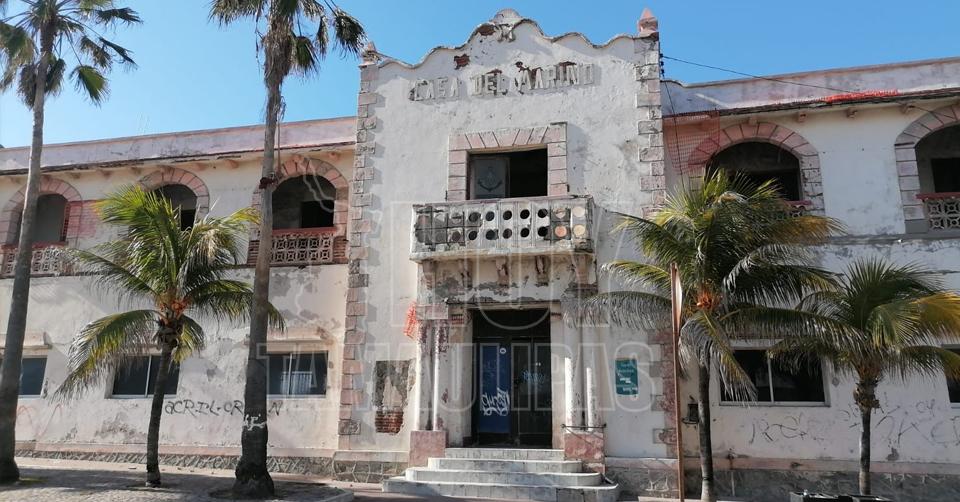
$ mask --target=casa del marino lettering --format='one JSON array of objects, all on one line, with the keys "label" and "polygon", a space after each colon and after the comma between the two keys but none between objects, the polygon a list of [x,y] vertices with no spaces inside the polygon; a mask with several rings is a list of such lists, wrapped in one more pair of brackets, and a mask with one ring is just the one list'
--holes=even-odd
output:
[{"label": "casa del marino lettering", "polygon": [[413,101],[440,101],[458,99],[463,95],[479,97],[487,96],[532,95],[545,91],[590,85],[594,84],[596,79],[596,69],[594,64],[582,64],[570,62],[564,62],[551,65],[531,68],[526,66],[521,62],[516,62],[516,71],[508,72],[496,69],[464,79],[456,77],[444,77],[416,80],[412,85],[409,92],[409,99]]}]

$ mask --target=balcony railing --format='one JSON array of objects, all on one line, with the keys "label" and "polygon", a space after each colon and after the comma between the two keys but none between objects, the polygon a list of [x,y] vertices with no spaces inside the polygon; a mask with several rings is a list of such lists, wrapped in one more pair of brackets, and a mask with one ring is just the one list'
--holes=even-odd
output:
[{"label": "balcony railing", "polygon": [[930,230],[960,230],[960,192],[944,192],[938,193],[917,194],[917,198],[923,202],[924,210]]},{"label": "balcony railing", "polygon": [[[69,263],[64,252],[66,247],[66,243],[34,243],[31,261],[31,275],[37,276],[52,275],[61,275],[70,273]],[[0,277],[13,277],[16,260],[17,245],[4,245],[2,249],[2,265],[0,265]]]},{"label": "balcony railing", "polygon": [[558,196],[520,199],[482,200],[415,205],[412,253],[413,260],[456,258],[471,255],[500,255],[521,253],[534,254],[552,254],[564,252],[592,252],[592,197]]},{"label": "balcony railing", "polygon": [[[295,229],[273,230],[272,237],[271,264],[279,266],[292,265],[297,266],[341,263],[345,249],[345,241],[337,237],[335,228],[310,228],[308,229]],[[250,243],[247,262],[251,264],[255,264],[258,250],[259,241],[253,239]]]},{"label": "balcony railing", "polygon": [[314,229],[275,230],[273,234],[271,263],[277,265],[329,264],[334,262],[334,247],[335,229]]}]

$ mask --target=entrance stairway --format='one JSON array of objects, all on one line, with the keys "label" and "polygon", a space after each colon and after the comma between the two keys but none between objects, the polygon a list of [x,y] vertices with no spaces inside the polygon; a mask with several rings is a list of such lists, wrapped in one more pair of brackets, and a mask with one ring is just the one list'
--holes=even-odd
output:
[{"label": "entrance stairway", "polygon": [[613,502],[617,500],[618,485],[605,484],[598,473],[584,472],[581,462],[564,460],[564,450],[476,448],[447,448],[443,458],[430,458],[427,467],[409,467],[403,476],[388,479],[383,482],[383,492],[428,496],[440,495],[449,497],[560,502]]}]

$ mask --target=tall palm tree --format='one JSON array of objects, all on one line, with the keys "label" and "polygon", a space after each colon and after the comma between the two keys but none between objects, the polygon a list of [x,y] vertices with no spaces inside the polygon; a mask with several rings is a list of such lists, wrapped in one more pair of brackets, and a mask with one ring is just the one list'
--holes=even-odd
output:
[{"label": "tall palm tree", "polygon": [[33,113],[33,129],[26,192],[22,212],[11,302],[6,334],[5,353],[0,371],[0,483],[19,480],[19,472],[14,459],[16,414],[22,353],[28,306],[34,221],[39,193],[45,102],[46,96],[58,94],[68,71],[78,90],[97,105],[108,95],[108,82],[104,74],[116,64],[134,68],[135,64],[128,50],[102,36],[100,30],[123,24],[141,23],[137,13],[131,9],[116,6],[114,0],[20,0],[26,9],[9,17],[3,17],[10,0],[0,0],[0,93],[15,85],[17,94]]},{"label": "tall palm tree", "polygon": [[[147,439],[147,486],[158,486],[160,482],[158,455],[159,429],[165,388],[171,365],[204,348],[205,333],[197,318],[205,317],[219,321],[237,322],[249,320],[253,295],[248,283],[227,278],[231,271],[239,262],[249,226],[258,222],[255,210],[247,207],[223,218],[206,217],[188,229],[181,231],[179,210],[158,195],[136,186],[123,189],[96,204],[96,208],[104,222],[124,229],[125,237],[101,245],[89,251],[71,251],[82,271],[93,275],[95,283],[136,309],[107,316],[87,324],[74,338],[70,351],[70,373],[57,394],[68,399],[104,382],[115,371],[128,367],[132,356],[148,354],[151,346],[159,348],[159,368],[152,383],[153,392]],[[267,303],[264,307],[272,324],[282,327],[283,321],[277,310]]]},{"label": "tall palm tree", "polygon": [[712,368],[717,367],[722,387],[736,399],[753,399],[757,390],[734,356],[733,339],[754,334],[783,334],[793,329],[808,330],[823,321],[812,315],[803,316],[784,306],[794,304],[806,290],[830,288],[832,275],[816,266],[807,245],[821,242],[840,227],[833,219],[812,215],[785,217],[786,206],[772,182],[757,186],[740,177],[730,178],[721,170],[708,177],[701,189],[683,189],[667,197],[664,207],[649,219],[626,216],[617,229],[627,232],[646,261],[614,260],[603,269],[631,290],[601,293],[584,300],[579,307],[579,319],[588,322],[609,321],[636,329],[663,329],[670,322],[670,266],[676,264],[684,298],[680,326],[680,355],[684,363],[696,362],[698,369],[699,445],[702,481],[701,500],[715,501],[710,423],[710,385]]},{"label": "tall palm tree", "polygon": [[[262,308],[269,296],[269,282],[272,241],[272,193],[275,187],[275,141],[282,108],[282,84],[291,73],[305,77],[319,70],[320,61],[326,56],[332,42],[347,54],[357,55],[361,49],[365,35],[360,23],[330,0],[212,0],[210,16],[223,25],[250,18],[257,24],[259,37],[258,46],[263,52],[264,82],[267,94],[264,148],[260,186],[262,190],[260,233],[254,283],[255,305],[250,329],[249,352],[246,373],[244,420],[241,457],[236,469],[236,479],[233,490],[237,496],[261,497],[274,494],[273,484],[266,467],[268,434],[266,400],[267,388],[265,363],[259,356],[259,348],[266,343],[267,329],[265,312]],[[266,28],[261,32],[261,22]]]},{"label": "tall palm tree", "polygon": [[798,309],[835,320],[834,328],[785,338],[771,349],[770,354],[786,363],[799,366],[811,360],[829,360],[837,373],[855,378],[856,384],[853,396],[861,414],[859,489],[861,494],[870,495],[871,422],[872,411],[880,405],[875,392],[878,385],[884,378],[902,381],[912,376],[960,378],[960,356],[940,346],[945,342],[958,340],[960,332],[960,295],[943,289],[935,272],[914,265],[898,266],[873,258],[855,260],[847,269],[838,289],[811,293],[800,302]]}]

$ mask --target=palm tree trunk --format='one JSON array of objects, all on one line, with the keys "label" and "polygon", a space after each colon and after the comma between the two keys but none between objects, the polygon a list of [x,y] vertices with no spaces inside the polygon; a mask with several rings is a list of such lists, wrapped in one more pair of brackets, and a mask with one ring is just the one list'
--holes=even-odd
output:
[{"label": "palm tree trunk", "polygon": [[269,295],[270,263],[272,251],[272,202],[275,140],[281,100],[280,80],[267,79],[268,93],[261,186],[260,231],[253,289],[253,299],[244,396],[244,418],[241,440],[242,452],[235,472],[234,495],[244,497],[261,498],[274,495],[274,485],[267,468],[267,449],[268,437],[266,404],[267,386],[267,373],[262,353],[267,341],[268,314],[267,309]]},{"label": "palm tree trunk", "polygon": [[26,191],[21,220],[11,299],[0,378],[0,483],[16,482],[19,478],[19,471],[15,460],[16,436],[15,431],[23,348],[28,310],[34,223],[40,186],[43,139],[45,97],[48,66],[53,47],[52,27],[47,25],[42,28],[40,57],[37,65],[36,86],[33,101],[33,129]]},{"label": "palm tree trunk", "polygon": [[171,364],[173,346],[165,342],[161,351],[160,364],[152,387],[153,393],[147,438],[147,478],[146,485],[154,487],[161,485],[161,477],[159,466],[158,444],[159,440],[159,429],[166,386]]},{"label": "palm tree trunk", "polygon": [[698,426],[699,438],[699,448],[701,467],[701,502],[716,502],[716,495],[714,489],[714,472],[712,448],[710,400],[710,382],[711,378],[710,363],[709,359],[699,365],[698,398],[698,408],[699,422]]},{"label": "palm tree trunk", "polygon": [[854,393],[855,401],[860,409],[861,415],[860,453],[859,464],[859,490],[861,495],[871,495],[871,481],[870,477],[871,465],[871,428],[872,410],[878,406],[875,394],[877,382],[875,381],[861,379],[858,383]]}]

